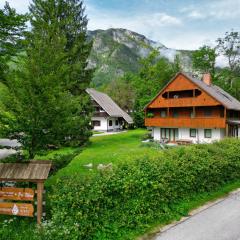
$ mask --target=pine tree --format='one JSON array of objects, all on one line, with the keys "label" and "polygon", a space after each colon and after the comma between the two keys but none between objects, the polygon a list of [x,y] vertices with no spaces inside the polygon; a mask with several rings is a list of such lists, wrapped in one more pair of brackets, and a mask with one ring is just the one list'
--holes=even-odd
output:
[{"label": "pine tree", "polygon": [[10,96],[6,104],[10,112],[10,118],[4,118],[6,129],[8,133],[18,133],[17,135],[24,148],[29,151],[29,157],[33,158],[36,153],[46,148],[49,144],[60,145],[81,145],[88,140],[90,133],[90,100],[85,91],[89,84],[91,79],[91,73],[87,68],[87,58],[91,48],[91,44],[87,43],[86,32],[87,23],[83,7],[81,1],[47,0],[33,0],[30,6],[30,10],[32,30],[28,35],[26,41],[27,43],[26,56],[23,56],[21,70],[17,72],[6,82],[9,89]]},{"label": "pine tree", "polygon": [[22,47],[23,37],[26,27],[27,15],[17,14],[15,10],[16,9],[11,8],[8,2],[6,2],[4,8],[0,10],[0,81],[4,82],[9,69],[8,64],[8,62],[22,50]]}]

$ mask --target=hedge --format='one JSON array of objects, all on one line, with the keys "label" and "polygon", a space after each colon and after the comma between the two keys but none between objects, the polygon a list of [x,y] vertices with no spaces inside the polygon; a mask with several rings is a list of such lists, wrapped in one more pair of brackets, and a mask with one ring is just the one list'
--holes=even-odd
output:
[{"label": "hedge", "polygon": [[142,232],[147,229],[154,223],[165,223],[179,215],[186,214],[181,207],[181,203],[189,201],[195,196],[205,193],[212,193],[224,185],[240,178],[240,141],[235,139],[227,139],[217,143],[206,145],[197,145],[166,150],[158,157],[144,156],[136,161],[124,163],[110,171],[106,171],[97,175],[82,179],[80,176],[73,176],[62,179],[55,186],[51,196],[52,218],[45,226],[43,233],[46,239],[82,239],[86,240],[95,239],[133,239],[134,234]]}]

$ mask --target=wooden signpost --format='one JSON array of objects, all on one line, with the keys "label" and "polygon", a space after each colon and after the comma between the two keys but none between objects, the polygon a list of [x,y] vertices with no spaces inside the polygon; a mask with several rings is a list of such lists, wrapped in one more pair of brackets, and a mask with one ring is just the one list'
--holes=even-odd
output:
[{"label": "wooden signpost", "polygon": [[[39,161],[35,160],[28,163],[0,163],[0,181],[9,182],[7,181],[20,182],[32,182],[37,184],[37,221],[40,225],[42,218],[43,200],[44,182],[48,177],[49,172],[51,168],[51,161]],[[19,216],[34,217],[34,208],[33,203],[35,195],[35,190],[30,188],[22,188],[6,187],[2,187],[0,190],[0,200],[2,200],[0,203],[0,214],[12,215]],[[20,201],[18,202],[8,202],[10,201]],[[26,201],[32,202],[27,204]]]},{"label": "wooden signpost", "polygon": [[29,188],[20,188],[6,187],[2,187],[4,188],[0,188],[0,197],[1,199],[12,200],[18,200],[33,201],[34,199],[34,190]]},{"label": "wooden signpost", "polygon": [[34,209],[33,204],[19,203],[15,203],[4,202],[0,203],[0,214],[13,215],[18,216],[22,216],[33,217],[34,215]]}]

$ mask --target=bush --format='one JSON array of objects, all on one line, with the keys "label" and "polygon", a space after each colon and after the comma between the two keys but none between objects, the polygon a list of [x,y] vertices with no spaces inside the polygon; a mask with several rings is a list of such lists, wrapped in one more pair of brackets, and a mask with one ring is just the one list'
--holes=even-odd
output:
[{"label": "bush", "polygon": [[142,135],[141,139],[142,141],[150,139],[151,140],[153,140],[153,138],[150,132],[147,132],[149,133],[144,133],[146,134]]},{"label": "bush", "polygon": [[48,159],[52,161],[52,166],[50,174],[51,175],[55,173],[61,169],[62,168],[66,167],[73,159],[74,158],[83,150],[81,149],[77,149],[72,152],[73,153],[61,154],[54,154],[53,157],[52,157]]},{"label": "bush", "polygon": [[78,176],[74,176],[62,179],[58,184],[54,186],[54,191],[51,196],[52,214],[52,220],[46,224],[44,234],[45,239],[107,239],[132,239],[134,234],[139,233],[148,228],[151,224],[158,223],[165,223],[170,220],[179,215],[186,214],[185,209],[181,207],[181,203],[185,202],[202,193],[210,193],[227,183],[239,179],[240,175],[240,141],[233,139],[227,139],[221,142],[207,145],[198,145],[186,147],[181,147],[163,151],[163,154],[156,158],[144,157],[132,162],[124,163],[110,171],[103,172],[84,179]]}]

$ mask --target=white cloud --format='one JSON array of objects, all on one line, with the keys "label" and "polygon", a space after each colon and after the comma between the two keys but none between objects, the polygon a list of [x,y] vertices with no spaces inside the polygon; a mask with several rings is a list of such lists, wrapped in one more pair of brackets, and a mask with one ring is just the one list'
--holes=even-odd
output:
[{"label": "white cloud", "polygon": [[[10,6],[16,9],[18,13],[24,13],[28,12],[28,7],[31,1],[32,0],[7,0],[8,3],[9,1]],[[3,8],[4,4],[5,6],[5,1],[2,0],[0,3],[0,8]]]},{"label": "white cloud", "polygon": [[168,15],[165,13],[153,13],[155,14],[150,14],[145,16],[146,21],[144,22],[148,22],[150,25],[155,26],[166,26],[181,25],[182,23],[182,21],[180,19],[173,16]]},{"label": "white cloud", "polygon": [[208,15],[211,17],[218,19],[232,19],[240,16],[240,0],[219,0],[221,1],[216,1],[210,2],[209,6],[209,10]]},{"label": "white cloud", "polygon": [[184,14],[184,16],[185,16],[192,19],[202,19],[206,18],[206,16],[205,12],[201,11],[201,9],[199,9],[195,6],[193,5],[189,5],[191,6],[181,8],[180,7],[179,12]]},{"label": "white cloud", "polygon": [[192,5],[180,9],[179,12],[184,13],[187,17],[198,20],[200,19],[204,19],[209,18],[207,19],[224,20],[238,18],[240,14],[240,0],[213,0],[215,1],[210,1],[205,4],[200,4]]},{"label": "white cloud", "polygon": [[[183,3],[179,3],[175,8],[180,11],[176,14],[171,13],[163,8],[160,12],[156,6],[157,0],[155,0],[152,6],[153,0],[143,0],[149,2],[145,9],[139,2],[140,7],[136,6],[136,10],[132,13],[125,11],[121,8],[112,10],[108,9],[96,8],[92,1],[85,0],[86,10],[89,20],[88,28],[91,30],[99,29],[118,28],[125,28],[140,33],[153,40],[161,42],[168,47],[180,49],[194,49],[198,48],[204,44],[209,44],[209,40],[214,46],[216,38],[223,36],[225,31],[230,30],[229,27],[236,28],[239,21],[240,11],[240,0],[212,0],[207,2],[203,1],[193,1],[195,4],[185,7]],[[17,11],[23,13],[28,10],[29,0],[8,0],[11,6],[17,9]],[[4,0],[0,0],[0,7],[4,6]],[[224,25],[224,21],[228,22],[229,24]],[[207,20],[211,20],[210,24]],[[221,25],[218,24],[221,20]],[[211,27],[215,24],[216,27]]]},{"label": "white cloud", "polygon": [[[149,38],[157,41],[161,41],[166,34],[170,29],[183,26],[183,23],[181,19],[167,14],[163,12],[147,13],[139,13],[135,15],[129,15],[124,16],[120,13],[115,12],[114,13],[104,11],[100,11],[92,6],[91,5],[87,5],[86,11],[88,15],[89,21],[88,28],[91,30],[99,29],[118,28],[125,28],[139,33],[144,35]],[[167,44],[168,47],[168,41]]]},{"label": "white cloud", "polygon": [[207,16],[202,13],[196,10],[193,10],[189,12],[187,16],[190,18],[195,19],[202,19],[207,18],[205,17]]},{"label": "white cloud", "polygon": [[106,29],[111,27],[118,28],[119,27],[141,32],[148,29],[154,29],[165,27],[178,26],[182,24],[181,19],[169,15],[163,12],[159,12],[144,14],[128,15],[124,16],[115,12],[115,14],[108,12],[100,11],[92,6],[88,5],[86,10],[88,15],[89,21],[89,29]]},{"label": "white cloud", "polygon": [[228,61],[226,57],[221,55],[222,56],[218,56],[216,59],[216,66],[221,67],[227,67],[228,65]]}]

